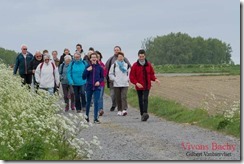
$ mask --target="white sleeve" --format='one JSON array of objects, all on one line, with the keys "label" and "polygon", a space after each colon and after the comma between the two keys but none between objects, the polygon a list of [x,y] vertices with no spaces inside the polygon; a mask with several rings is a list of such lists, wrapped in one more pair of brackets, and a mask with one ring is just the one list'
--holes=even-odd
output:
[{"label": "white sleeve", "polygon": [[60,81],[58,68],[55,66],[55,72],[54,70],[55,77],[56,85],[59,85]]},{"label": "white sleeve", "polygon": [[41,69],[40,71],[41,62],[37,67],[35,71],[35,78],[36,82],[40,83]]},{"label": "white sleeve", "polygon": [[109,71],[109,78],[112,82],[113,81],[115,80],[114,69],[114,64],[112,64]]}]

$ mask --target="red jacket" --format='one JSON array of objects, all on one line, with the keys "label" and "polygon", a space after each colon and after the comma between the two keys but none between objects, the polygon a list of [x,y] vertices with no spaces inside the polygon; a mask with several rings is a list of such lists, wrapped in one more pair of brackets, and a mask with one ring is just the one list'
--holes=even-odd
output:
[{"label": "red jacket", "polygon": [[[136,63],[135,62],[131,68],[130,75],[130,79],[131,83],[132,83],[136,86],[136,90],[150,90],[151,86],[151,81],[155,81],[156,79],[154,70],[151,64],[151,63],[146,60],[146,62],[144,66],[141,65],[138,60]],[[136,83],[138,83],[142,84],[143,88],[138,88],[136,85]]]}]

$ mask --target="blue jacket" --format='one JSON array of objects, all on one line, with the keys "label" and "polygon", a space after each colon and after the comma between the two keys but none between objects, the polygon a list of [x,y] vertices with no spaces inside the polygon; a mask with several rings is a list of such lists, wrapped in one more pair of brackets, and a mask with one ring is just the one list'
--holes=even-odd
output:
[{"label": "blue jacket", "polygon": [[100,91],[100,86],[95,86],[95,84],[98,80],[100,83],[104,81],[104,77],[103,68],[98,64],[92,64],[92,69],[93,70],[89,71],[87,69],[89,66],[86,68],[83,74],[83,79],[87,79],[86,89],[87,91],[90,90],[97,90],[99,89]]},{"label": "blue jacket", "polygon": [[67,69],[67,76],[69,84],[69,85],[80,86],[86,84],[86,79],[83,79],[82,76],[88,64],[87,63],[87,62],[81,59],[82,60],[77,61],[75,60],[71,61]]},{"label": "blue jacket", "polygon": [[30,68],[30,63],[33,59],[33,55],[31,53],[27,53],[26,59],[25,57],[24,57],[22,53],[20,53],[16,58],[16,60],[13,74],[16,74],[18,69],[19,69],[19,73],[20,75],[27,74],[32,74],[32,73],[28,71],[29,66]]},{"label": "blue jacket", "polygon": [[68,67],[70,66],[64,63],[62,63],[59,68],[60,80],[61,84],[69,84],[67,76],[67,71]]}]

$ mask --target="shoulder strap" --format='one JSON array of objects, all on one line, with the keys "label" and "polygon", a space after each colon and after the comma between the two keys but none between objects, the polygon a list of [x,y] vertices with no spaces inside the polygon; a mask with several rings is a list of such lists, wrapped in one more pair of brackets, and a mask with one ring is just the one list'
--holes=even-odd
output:
[{"label": "shoulder strap", "polygon": [[40,71],[41,71],[44,63],[43,61],[40,66]]},{"label": "shoulder strap", "polygon": [[116,64],[116,63],[117,62],[114,62],[113,73],[116,78],[115,72]]},{"label": "shoulder strap", "polygon": [[61,68],[60,76],[61,75],[63,74],[64,63],[62,63]]}]

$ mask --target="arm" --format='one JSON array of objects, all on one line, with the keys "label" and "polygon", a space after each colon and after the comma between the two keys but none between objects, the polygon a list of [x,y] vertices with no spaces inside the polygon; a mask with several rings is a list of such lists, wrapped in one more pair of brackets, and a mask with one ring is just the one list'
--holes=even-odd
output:
[{"label": "arm", "polygon": [[86,67],[83,73],[82,77],[83,79],[87,79],[89,72],[87,69],[89,67]]},{"label": "arm", "polygon": [[135,71],[135,66],[132,66],[129,73],[129,78],[131,83],[135,85],[137,82]]},{"label": "arm", "polygon": [[100,69],[100,80],[99,81],[100,83],[104,81],[104,70],[101,66]]},{"label": "arm", "polygon": [[40,68],[41,62],[37,67],[35,73],[35,79],[37,83],[40,83],[40,75],[41,73]]},{"label": "arm", "polygon": [[124,59],[125,61],[129,66],[130,68],[131,66],[131,65],[128,59],[125,57]]},{"label": "arm", "polygon": [[14,71],[13,73],[15,76],[19,67],[19,54],[16,58],[15,66],[14,67]]},{"label": "arm", "polygon": [[57,68],[55,64],[54,63],[55,69],[54,73],[55,75],[54,79],[55,78],[56,85],[59,86],[60,80],[59,75],[58,66]]},{"label": "arm", "polygon": [[110,68],[109,72],[108,76],[109,74],[109,78],[112,82],[113,81],[115,80],[114,69],[114,65],[113,63],[111,67]]},{"label": "arm", "polygon": [[69,84],[69,85],[73,85],[74,84],[73,80],[71,76],[71,67],[72,63],[71,61],[67,69],[67,77]]}]

